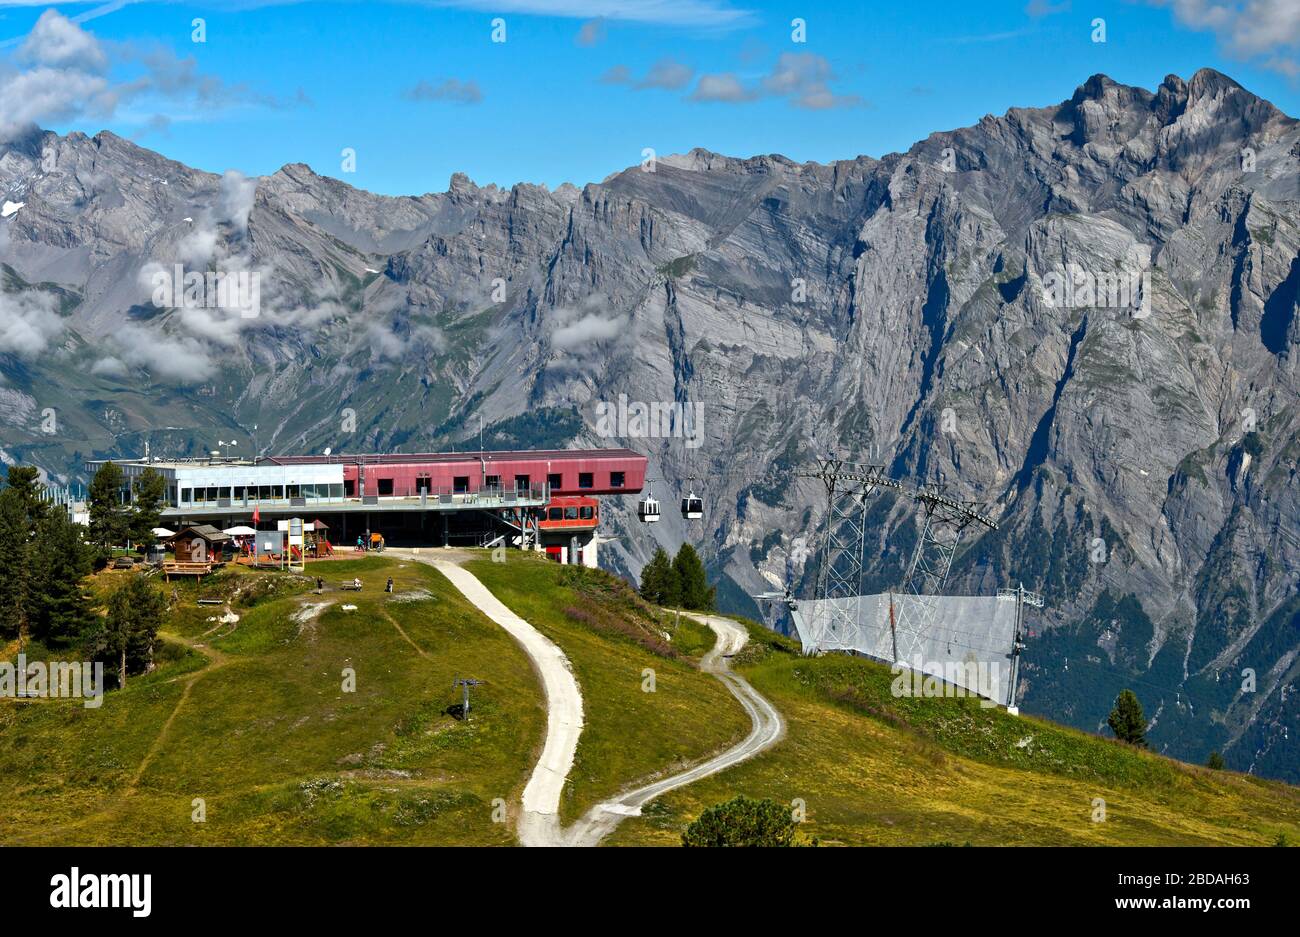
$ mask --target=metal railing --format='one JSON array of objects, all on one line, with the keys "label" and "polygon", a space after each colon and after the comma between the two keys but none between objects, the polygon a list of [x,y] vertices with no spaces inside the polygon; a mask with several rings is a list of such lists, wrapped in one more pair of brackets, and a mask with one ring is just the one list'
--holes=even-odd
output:
[{"label": "metal railing", "polygon": [[438,506],[467,506],[486,508],[545,505],[551,498],[549,484],[536,484],[518,489],[502,487],[481,488],[473,491],[454,486],[433,487],[407,486],[399,493],[332,496],[283,495],[276,497],[215,498],[167,505],[166,510],[174,511],[219,510],[249,510],[253,508],[332,506],[353,503],[360,505],[379,505],[405,503],[425,510],[432,504]]}]

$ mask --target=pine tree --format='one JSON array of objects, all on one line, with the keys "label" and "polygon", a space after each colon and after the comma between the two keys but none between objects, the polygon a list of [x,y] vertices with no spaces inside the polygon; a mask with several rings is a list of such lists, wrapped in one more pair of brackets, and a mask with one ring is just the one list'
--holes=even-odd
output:
[{"label": "pine tree", "polygon": [[710,611],[714,610],[715,589],[709,586],[704,566],[693,546],[684,542],[673,561],[673,566],[680,580],[681,586],[681,604],[683,608],[700,611]]},{"label": "pine tree", "polygon": [[1145,733],[1146,722],[1141,704],[1135,694],[1131,690],[1125,689],[1120,692],[1108,719],[1108,725],[1120,740],[1142,747],[1146,747]]},{"label": "pine tree", "polygon": [[26,591],[28,579],[28,555],[29,527],[25,504],[20,493],[11,487],[0,491],[0,639],[11,639],[19,635],[26,616]]},{"label": "pine tree", "polygon": [[681,585],[680,578],[672,561],[662,547],[658,547],[649,563],[643,568],[640,593],[643,598],[650,602],[667,607],[674,607],[681,604]]},{"label": "pine tree", "polygon": [[36,526],[45,515],[49,506],[42,498],[42,487],[39,481],[39,470],[33,466],[22,466],[14,465],[7,468],[6,483],[7,489],[12,489],[22,501],[27,519],[29,537],[34,532]]},{"label": "pine tree", "polygon": [[1214,770],[1221,770],[1225,769],[1226,765],[1225,761],[1221,754],[1217,751],[1212,751],[1209,756],[1206,765],[1207,768]]},{"label": "pine tree", "polygon": [[88,501],[90,540],[103,550],[125,543],[129,532],[129,514],[121,499],[121,493],[124,483],[124,475],[120,467],[109,460],[97,471],[89,487]]},{"label": "pine tree", "polygon": [[88,637],[89,650],[93,657],[118,670],[118,686],[125,687],[128,674],[147,672],[152,661],[154,644],[165,608],[165,600],[142,575],[133,575],[114,591],[110,597],[106,616],[97,620]]},{"label": "pine tree", "polygon": [[129,535],[133,543],[146,547],[152,546],[158,540],[152,531],[160,526],[162,509],[166,493],[166,478],[151,467],[145,469],[136,480],[134,484],[134,507],[130,516]]},{"label": "pine tree", "polygon": [[66,645],[80,639],[93,622],[92,602],[82,590],[82,581],[91,569],[89,551],[80,539],[80,529],[63,510],[50,510],[38,525],[36,536],[30,548],[27,611],[29,630],[34,638],[48,645]]}]

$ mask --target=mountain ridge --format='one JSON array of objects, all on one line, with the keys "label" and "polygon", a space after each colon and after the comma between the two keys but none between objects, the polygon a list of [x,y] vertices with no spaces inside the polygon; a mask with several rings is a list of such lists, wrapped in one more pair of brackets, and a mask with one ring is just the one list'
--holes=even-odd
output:
[{"label": "mountain ridge", "polygon": [[[0,223],[5,295],[35,336],[0,352],[2,452],[68,475],[86,458],[152,451],[186,455],[257,422],[260,449],[427,449],[476,437],[479,416],[503,445],[524,419],[532,445],[626,443],[648,455],[662,494],[701,476],[712,509],[701,529],[670,518],[648,534],[621,503],[605,514],[619,540],[607,552],[617,570],[634,574],[656,545],[690,537],[706,551],[730,608],[758,615],[745,593],[766,590],[765,570],[807,589],[825,496],[790,471],[826,451],[886,461],[898,477],[945,479],[959,496],[993,502],[1003,529],[970,542],[956,562],[951,588],[984,592],[1022,580],[1052,601],[1026,657],[1024,706],[1093,729],[1120,685],[1143,680],[1156,745],[1194,761],[1221,747],[1232,766],[1295,779],[1297,705],[1288,689],[1300,673],[1296,587],[1300,563],[1296,290],[1300,277],[1300,127],[1222,73],[1205,69],[1147,91],[1094,75],[1058,105],[1018,109],[918,141],[905,153],[803,164],[775,155],[735,158],[696,149],[578,187],[479,186],[457,173],[445,193],[380,197],[292,163],[259,180],[194,171],[113,136],[47,135],[0,150],[0,192],[25,206]],[[263,272],[262,314],[249,320],[221,311],[154,308],[140,284],[142,270],[177,261]],[[642,401],[698,401],[705,406],[704,446],[696,451],[673,439],[605,440],[595,432],[593,405],[622,393]],[[1095,279],[1132,268],[1149,277],[1150,316],[1100,305],[1049,305],[1046,278],[1079,269]],[[874,510],[868,558],[874,586],[895,586],[915,531],[905,505],[883,498]],[[58,434],[38,430],[44,407],[60,414]],[[1259,678],[1256,693],[1236,692],[1248,668]],[[355,411],[356,433],[343,432],[342,409]]]}]

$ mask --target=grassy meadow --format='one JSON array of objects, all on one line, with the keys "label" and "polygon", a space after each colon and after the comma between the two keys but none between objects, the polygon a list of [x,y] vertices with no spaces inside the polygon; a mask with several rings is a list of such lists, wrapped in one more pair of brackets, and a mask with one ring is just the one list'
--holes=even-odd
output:
[{"label": "grassy meadow", "polygon": [[[752,642],[734,664],[788,719],[788,735],[775,748],[720,775],[677,790],[647,806],[642,817],[626,820],[605,843],[609,845],[678,845],[683,828],[705,808],[741,793],[802,807],[807,817],[802,831],[825,845],[1177,845],[1272,845],[1282,836],[1292,845],[1300,841],[1300,788],[1236,773],[1195,767],[1049,722],[980,707],[977,700],[894,698],[888,666],[842,655],[802,658],[790,642],[751,622]],[[1099,799],[1104,801],[1105,821],[1096,821]]]}]

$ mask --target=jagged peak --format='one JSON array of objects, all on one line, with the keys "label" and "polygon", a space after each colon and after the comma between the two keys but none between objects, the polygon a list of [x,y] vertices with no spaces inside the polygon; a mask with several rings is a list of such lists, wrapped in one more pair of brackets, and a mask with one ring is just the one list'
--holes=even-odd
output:
[{"label": "jagged peak", "polygon": [[1193,101],[1208,96],[1212,96],[1221,91],[1239,91],[1253,98],[1257,98],[1232,78],[1210,67],[1203,67],[1196,71],[1187,84],[1188,95]]},{"label": "jagged peak", "polygon": [[471,195],[477,193],[479,188],[475,182],[466,174],[462,172],[454,172],[450,178],[447,193],[454,194],[467,194]]}]

